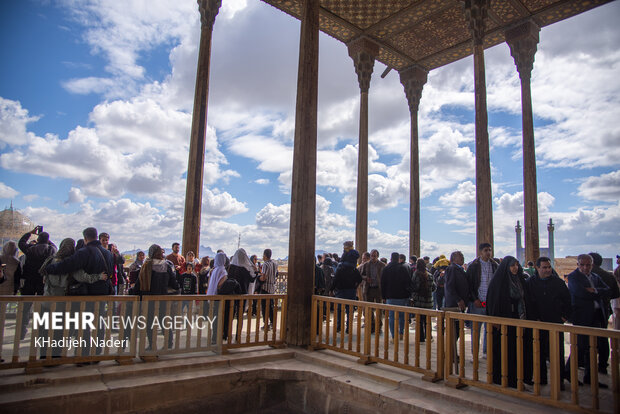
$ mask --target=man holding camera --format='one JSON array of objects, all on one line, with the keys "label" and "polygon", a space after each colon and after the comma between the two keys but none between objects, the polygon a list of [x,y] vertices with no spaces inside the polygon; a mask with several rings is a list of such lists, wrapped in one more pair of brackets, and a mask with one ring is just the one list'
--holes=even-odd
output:
[{"label": "man holding camera", "polygon": [[[25,261],[22,272],[23,285],[20,280],[20,291],[22,295],[44,295],[44,289],[43,276],[38,272],[45,260],[56,253],[57,247],[49,239],[49,234],[42,231],[42,226],[36,226],[33,230],[23,235],[18,242],[18,246],[25,256]],[[31,302],[24,302],[24,316],[22,320],[20,339],[25,337],[30,317]],[[29,243],[29,239],[34,234],[38,235],[36,243]]]},{"label": "man holding camera", "polygon": [[[49,233],[41,231],[43,226],[37,226],[31,231],[23,235],[18,243],[19,248],[24,254],[26,258],[23,269],[23,276],[24,282],[20,290],[22,295],[43,295],[44,287],[42,275],[38,272],[46,258],[56,253],[57,247],[49,239]],[[35,245],[28,242],[32,234],[38,235]]]}]

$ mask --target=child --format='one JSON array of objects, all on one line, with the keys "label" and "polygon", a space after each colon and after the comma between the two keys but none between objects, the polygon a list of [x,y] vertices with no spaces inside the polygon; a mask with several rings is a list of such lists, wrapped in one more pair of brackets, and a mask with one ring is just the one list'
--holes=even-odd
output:
[{"label": "child", "polygon": [[[197,295],[197,289],[198,281],[197,277],[194,273],[194,267],[193,263],[186,263],[186,268],[185,273],[181,274],[180,279],[181,295]],[[182,314],[186,313],[186,307],[187,309],[190,301],[183,301],[182,308]]]}]

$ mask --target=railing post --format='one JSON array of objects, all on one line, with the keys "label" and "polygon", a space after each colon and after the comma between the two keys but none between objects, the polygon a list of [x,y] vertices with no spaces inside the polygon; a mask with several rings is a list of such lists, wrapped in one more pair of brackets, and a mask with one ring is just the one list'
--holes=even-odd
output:
[{"label": "railing post", "polygon": [[493,381],[493,360],[494,356],[493,351],[493,335],[494,325],[490,323],[487,323],[487,383],[492,385]]},{"label": "railing post", "polygon": [[[454,368],[455,358],[457,352],[455,331],[455,320],[453,320],[449,313],[445,312],[446,320],[446,332],[447,330],[445,351],[447,356],[447,365],[445,368],[445,385],[458,389],[466,386],[462,381],[461,377],[457,375],[452,375],[452,369]],[[465,356],[461,356],[462,359]]]},{"label": "railing post", "polygon": [[620,410],[620,357],[619,340],[615,338],[612,338],[611,343],[611,367],[610,365],[612,380],[612,388],[614,403],[614,412],[618,413]]},{"label": "railing post", "polygon": [[560,399],[560,381],[562,381],[560,373],[560,362],[557,354],[559,351],[559,347],[565,345],[559,343],[559,333],[555,330],[549,330],[549,345],[551,352],[549,352],[550,366],[550,374],[548,380],[551,387],[551,398],[556,401]]},{"label": "railing post", "polygon": [[313,295],[311,301],[311,330],[310,343],[309,350],[313,350],[317,349],[317,333],[319,325],[323,326],[322,325],[322,321],[318,320],[317,312],[317,308],[319,304],[319,299],[318,301],[317,296]]},{"label": "railing post", "polygon": [[447,378],[444,372],[445,350],[444,340],[445,326],[445,312],[440,312],[437,318],[437,344],[436,348],[437,352],[437,361],[436,374],[438,379],[443,379]]},{"label": "railing post", "polygon": [[[533,329],[533,371],[534,391],[534,395],[539,396],[540,394],[540,380],[541,374],[540,370],[541,366],[540,361],[540,329]],[[556,353],[559,351],[554,348],[550,348],[549,359],[554,358],[558,359],[559,357]]]},{"label": "railing post", "polygon": [[571,400],[574,405],[579,405],[578,372],[578,335],[574,333],[570,333],[570,372],[571,390],[572,396]]},{"label": "railing post", "polygon": [[592,402],[592,408],[596,410],[600,409],[599,408],[598,387],[598,375],[597,348],[597,341],[598,337],[594,335],[590,334],[589,337],[589,353],[588,357],[590,358],[590,374]]},{"label": "railing post", "polygon": [[500,326],[500,331],[501,335],[500,344],[501,368],[501,386],[504,388],[508,387],[508,326],[503,323]]}]

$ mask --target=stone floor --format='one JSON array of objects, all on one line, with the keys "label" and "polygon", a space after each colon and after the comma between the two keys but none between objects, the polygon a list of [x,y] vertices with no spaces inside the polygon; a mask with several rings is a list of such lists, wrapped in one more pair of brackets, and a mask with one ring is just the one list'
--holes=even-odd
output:
[{"label": "stone floor", "polygon": [[554,412],[551,408],[473,388],[457,391],[443,385],[422,381],[419,374],[379,364],[365,365],[357,363],[355,358],[329,351],[310,351],[299,349],[264,349],[252,351],[239,351],[217,356],[168,357],[156,362],[119,366],[111,362],[103,362],[96,366],[78,368],[67,366],[45,369],[43,373],[28,375],[21,370],[7,370],[0,373],[0,411],[4,413],[17,412],[86,412],[101,413],[124,412],[168,412],[172,409],[182,412],[203,412],[207,409],[230,413],[254,412],[261,413],[290,412],[317,413],[321,412],[352,413],[469,413],[492,412],[514,413],[527,409],[531,414]]},{"label": "stone floor", "polygon": [[[361,365],[355,357],[327,350],[313,352],[300,349],[273,349],[262,347],[253,351],[236,350],[227,355],[188,354],[162,357],[157,362],[143,363],[136,359],[134,365],[120,367],[110,361],[94,366],[78,368],[72,365],[44,369],[41,374],[25,375],[22,369],[0,370],[0,412],[71,412],[75,411],[110,412],[163,412],[182,405],[185,412],[202,412],[206,409],[229,412],[309,412],[388,412],[392,413],[407,412],[522,412],[524,408],[533,413],[555,411],[550,407],[528,402],[475,387],[456,390],[440,383],[434,384],[421,380],[421,374],[383,364]],[[601,412],[613,412],[613,396],[609,390],[600,390]],[[466,329],[466,377],[471,379],[472,371],[470,329]],[[3,356],[11,346],[14,327],[7,319]],[[412,325],[405,330],[410,335],[409,364],[415,364],[414,330]],[[580,400],[587,405],[591,399],[589,387],[579,387]],[[486,380],[486,360],[480,358],[479,379]],[[436,367],[436,343],[431,342],[431,369]],[[383,358],[385,349],[385,337],[380,334],[378,353]],[[394,343],[388,340],[388,359],[394,360]],[[421,364],[425,367],[426,347],[422,344],[419,355]],[[354,323],[352,330],[352,348],[356,349],[357,327]],[[399,341],[399,362],[404,362],[403,341]],[[541,386],[541,395],[548,396],[550,392],[548,386]],[[561,400],[570,401],[570,391],[563,391]],[[602,375],[600,381],[611,385],[611,378]],[[29,342],[25,340],[20,352],[27,352]],[[345,333],[345,347],[350,336]],[[327,333],[323,323],[323,339]],[[374,348],[374,334],[371,343]]]}]

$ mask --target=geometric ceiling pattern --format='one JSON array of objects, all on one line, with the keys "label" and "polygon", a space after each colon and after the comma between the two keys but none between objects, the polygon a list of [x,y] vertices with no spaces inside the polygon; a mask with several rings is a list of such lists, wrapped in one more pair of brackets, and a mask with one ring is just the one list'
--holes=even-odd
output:
[{"label": "geometric ceiling pattern", "polygon": [[[379,55],[375,58],[393,69],[400,70],[416,63],[429,70],[449,64],[472,54],[472,38],[463,9],[463,2],[459,0],[320,0],[319,26],[321,31],[345,43],[360,37],[366,37],[379,45]],[[504,33],[507,28],[525,19],[532,18],[541,28],[596,7],[612,0],[490,0],[483,47],[488,48],[505,41]],[[267,3],[300,20],[302,0],[262,0]]]}]

